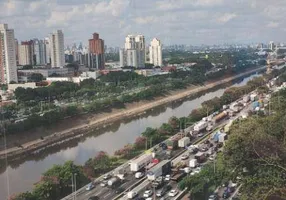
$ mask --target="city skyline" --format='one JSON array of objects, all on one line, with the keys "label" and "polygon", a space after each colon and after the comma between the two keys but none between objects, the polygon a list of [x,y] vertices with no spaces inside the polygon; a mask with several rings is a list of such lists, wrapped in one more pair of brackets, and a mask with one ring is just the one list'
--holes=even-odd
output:
[{"label": "city skyline", "polygon": [[[20,41],[30,38],[43,38],[47,35],[55,30],[60,29],[65,33],[66,44],[70,44],[82,42],[87,45],[86,38],[89,38],[89,33],[95,31],[99,33],[106,42],[106,46],[115,46],[122,47],[122,39],[129,34],[141,34],[146,37],[146,41],[150,41],[154,37],[160,38],[162,42],[167,45],[174,44],[189,44],[198,45],[202,44],[249,43],[265,42],[270,41],[274,38],[278,41],[284,41],[285,30],[284,25],[284,11],[286,6],[286,2],[279,0],[272,2],[270,6],[266,0],[257,1],[255,0],[230,2],[223,0],[197,0],[193,1],[181,0],[176,1],[172,0],[148,0],[143,3],[137,0],[115,0],[99,1],[85,0],[80,2],[72,0],[67,1],[63,0],[59,2],[45,0],[31,1],[12,0],[0,3],[0,13],[1,23],[7,23],[11,28],[15,30],[15,37]],[[90,26],[91,23],[96,25]]]}]

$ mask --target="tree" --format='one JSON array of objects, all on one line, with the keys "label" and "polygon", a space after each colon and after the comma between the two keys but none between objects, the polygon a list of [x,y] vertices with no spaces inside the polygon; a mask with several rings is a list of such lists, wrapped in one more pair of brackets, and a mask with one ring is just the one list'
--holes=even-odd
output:
[{"label": "tree", "polygon": [[30,78],[31,78],[31,81],[35,82],[39,82],[43,80],[44,78],[42,74],[38,73],[33,73]]},{"label": "tree", "polygon": [[158,131],[160,134],[167,135],[173,135],[175,131],[174,131],[173,127],[169,124],[165,123],[163,123],[159,129]]},{"label": "tree", "polygon": [[168,122],[171,126],[173,129],[177,129],[179,127],[179,123],[180,123],[178,118],[173,116],[173,117],[170,118]]}]

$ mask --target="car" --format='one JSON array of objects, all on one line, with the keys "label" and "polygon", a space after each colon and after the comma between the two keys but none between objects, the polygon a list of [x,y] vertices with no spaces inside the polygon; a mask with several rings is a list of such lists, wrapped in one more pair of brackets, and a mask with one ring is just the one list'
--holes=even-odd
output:
[{"label": "car", "polygon": [[208,200],[218,200],[219,199],[217,194],[213,194],[209,196]]},{"label": "car", "polygon": [[103,187],[107,186],[108,182],[107,180],[103,180],[100,184],[101,187]]},{"label": "car", "polygon": [[203,133],[200,133],[196,136],[201,137],[203,136]]},{"label": "car", "polygon": [[143,177],[144,175],[144,173],[140,172],[136,172],[135,174],[135,178],[139,179]]},{"label": "car", "polygon": [[200,150],[200,151],[205,152],[209,149],[206,147],[202,147]]},{"label": "car", "polygon": [[167,174],[169,175],[167,175],[164,177],[164,181],[170,181],[171,177],[171,175]]},{"label": "car", "polygon": [[194,169],[195,174],[196,173],[200,173],[201,169],[201,167],[198,167]]},{"label": "car", "polygon": [[152,200],[154,198],[150,197],[148,198],[144,199],[146,200]]},{"label": "car", "polygon": [[162,176],[158,176],[160,177],[157,177],[155,181],[158,182],[162,182],[163,181],[163,177]]},{"label": "car", "polygon": [[124,192],[124,189],[120,187],[116,189],[115,192],[116,194],[120,194],[120,193]]},{"label": "car", "polygon": [[106,174],[107,175],[103,176],[103,179],[106,180],[112,177],[111,176],[110,174]]},{"label": "car", "polygon": [[87,199],[89,200],[97,200],[101,199],[97,196],[92,196]]},{"label": "car", "polygon": [[89,191],[93,189],[94,187],[95,189],[95,185],[93,183],[89,183],[86,188],[87,191]]},{"label": "car", "polygon": [[175,197],[178,193],[178,191],[174,189],[172,189],[168,194],[169,197]]},{"label": "car", "polygon": [[224,191],[223,195],[222,196],[223,199],[228,199],[230,197],[230,193],[228,191]]},{"label": "car", "polygon": [[166,191],[165,187],[161,189],[156,192],[156,196],[159,197],[165,196],[163,195],[167,192]]},{"label": "car", "polygon": [[211,161],[215,160],[215,156],[214,155],[210,155],[209,160]]},{"label": "car", "polygon": [[189,158],[189,155],[185,154],[181,156],[181,160],[185,160]]},{"label": "car", "polygon": [[143,197],[147,198],[151,196],[152,196],[153,193],[152,190],[146,190],[143,195]]}]

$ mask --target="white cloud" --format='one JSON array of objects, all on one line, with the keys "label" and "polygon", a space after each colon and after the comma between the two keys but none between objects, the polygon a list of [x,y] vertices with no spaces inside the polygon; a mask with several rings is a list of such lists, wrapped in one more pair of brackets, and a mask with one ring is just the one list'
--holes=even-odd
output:
[{"label": "white cloud", "polygon": [[[65,43],[69,44],[82,41],[85,45],[93,32],[98,32],[105,41],[107,45],[118,46],[122,46],[124,42],[124,36],[129,33],[141,33],[145,35],[147,39],[155,37],[162,38],[162,43],[182,43],[189,44],[216,43],[221,41],[230,43],[240,41],[246,42],[266,40],[284,40],[284,31],[278,27],[286,27],[285,17],[286,17],[286,0],[273,0],[270,5],[268,0],[153,0],[68,0],[0,0],[0,23],[8,23],[10,28],[14,28],[16,37],[20,40],[26,40],[37,37],[44,38],[55,29],[63,29],[66,39]],[[274,35],[270,28],[277,28]]]},{"label": "white cloud", "polygon": [[272,21],[270,22],[266,25],[268,28],[276,28],[280,25],[278,24],[280,23]]},{"label": "white cloud", "polygon": [[221,16],[217,18],[217,21],[220,23],[224,23],[228,22],[233,19],[237,17],[238,16],[234,13],[226,13]]}]

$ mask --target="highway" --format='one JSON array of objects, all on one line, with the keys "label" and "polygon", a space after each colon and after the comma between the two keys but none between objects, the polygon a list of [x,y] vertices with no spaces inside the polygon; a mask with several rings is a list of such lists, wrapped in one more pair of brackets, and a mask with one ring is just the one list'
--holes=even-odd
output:
[{"label": "highway", "polygon": [[[185,162],[187,166],[189,165],[189,161],[194,158],[195,154],[190,154],[188,150],[184,150],[184,151],[179,154],[181,155],[175,156],[172,160],[172,165],[175,166],[179,163],[181,162]],[[133,189],[131,190],[137,192],[139,197],[143,197],[144,191],[148,189],[149,190],[150,188],[153,192],[153,195],[155,195],[156,191],[151,185],[151,182],[146,179],[145,181]],[[217,126],[213,129],[216,130],[224,126],[231,120],[235,120],[243,115],[243,113],[247,112],[250,108],[251,104],[247,104],[236,116],[231,118],[227,120],[222,120],[219,124],[215,125]],[[195,140],[199,142],[192,142],[195,144],[199,146],[200,146],[207,140],[208,140],[215,145],[211,139],[210,141],[210,135],[216,131],[211,131],[208,133],[206,133],[202,140],[199,139]],[[172,186],[172,189],[175,189],[180,192],[177,186],[177,182],[172,181],[171,180],[169,184]],[[165,199],[172,199],[175,197],[169,197],[168,192],[163,196],[164,198]],[[189,155],[188,159],[184,160],[180,158],[184,155]],[[127,195],[125,195],[119,200],[128,200]],[[201,168],[205,164],[212,161],[208,160],[204,164],[203,162]],[[190,173],[191,176],[194,173]],[[221,146],[220,150],[223,148]],[[157,197],[157,199],[161,199],[159,198]]]}]

